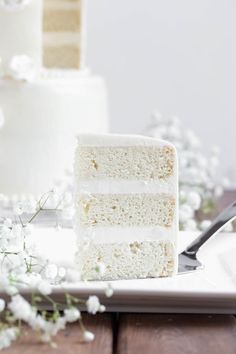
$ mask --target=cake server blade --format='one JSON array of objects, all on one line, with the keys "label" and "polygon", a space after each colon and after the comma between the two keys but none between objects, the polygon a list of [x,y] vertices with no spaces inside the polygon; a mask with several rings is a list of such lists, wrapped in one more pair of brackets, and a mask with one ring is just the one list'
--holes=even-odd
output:
[{"label": "cake server blade", "polygon": [[231,221],[236,218],[236,201],[235,201],[226,208],[214,219],[209,227],[195,240],[178,256],[178,274],[182,274],[192,272],[203,269],[204,265],[197,259],[197,254],[199,250],[207,240],[213,236],[221,230],[225,225]]}]

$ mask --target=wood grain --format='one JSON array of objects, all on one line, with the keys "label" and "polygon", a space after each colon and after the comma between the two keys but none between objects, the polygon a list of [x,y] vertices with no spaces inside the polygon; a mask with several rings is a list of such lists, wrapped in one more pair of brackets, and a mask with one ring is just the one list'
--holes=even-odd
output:
[{"label": "wood grain", "polygon": [[111,354],[113,342],[112,335],[112,318],[110,314],[95,315],[97,316],[84,314],[83,317],[86,328],[95,334],[95,340],[91,343],[82,343],[80,340],[80,330],[79,325],[70,325],[66,330],[61,332],[55,339],[58,346],[56,349],[50,347],[46,344],[41,343],[36,334],[29,330],[27,335],[25,336],[8,349],[4,350],[4,353],[9,354],[80,354]]},{"label": "wood grain", "polygon": [[236,354],[236,318],[230,315],[181,315],[125,314],[120,316],[120,323],[118,335],[118,343],[117,354],[145,354],[151,354],[155,353],[162,354],[196,354],[200,353],[209,354]]}]

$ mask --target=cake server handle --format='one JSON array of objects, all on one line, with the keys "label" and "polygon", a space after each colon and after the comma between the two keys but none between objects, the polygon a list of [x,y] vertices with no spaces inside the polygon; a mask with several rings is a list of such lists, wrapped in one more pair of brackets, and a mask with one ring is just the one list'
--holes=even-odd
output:
[{"label": "cake server handle", "polygon": [[211,237],[220,231],[225,225],[231,221],[236,218],[236,202],[235,200],[232,204],[227,207],[214,219],[209,227],[195,240],[185,249],[185,252],[189,254],[196,254],[203,244]]}]

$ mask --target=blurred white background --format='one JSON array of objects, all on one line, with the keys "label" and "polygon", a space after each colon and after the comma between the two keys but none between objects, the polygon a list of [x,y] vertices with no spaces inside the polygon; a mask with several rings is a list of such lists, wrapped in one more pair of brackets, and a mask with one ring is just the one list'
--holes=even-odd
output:
[{"label": "blurred white background", "polygon": [[222,171],[232,175],[236,169],[236,160],[235,156],[236,146],[236,107],[235,102],[236,88],[236,23],[235,19],[236,11],[236,0],[109,0],[88,0],[88,63],[94,73],[103,75],[106,79],[109,92],[111,123],[111,131],[123,133],[138,133],[143,131],[144,127],[148,124],[151,112],[156,109],[166,115],[178,115],[186,126],[193,129],[203,141],[206,148],[214,144],[218,144],[222,150],[221,156],[222,166]]}]

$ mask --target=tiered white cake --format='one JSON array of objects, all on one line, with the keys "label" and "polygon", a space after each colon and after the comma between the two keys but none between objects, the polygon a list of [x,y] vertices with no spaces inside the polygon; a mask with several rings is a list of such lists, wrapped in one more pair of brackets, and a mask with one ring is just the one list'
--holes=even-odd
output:
[{"label": "tiered white cake", "polygon": [[[78,241],[78,253],[76,259],[82,278],[90,280],[99,279],[111,280],[116,279],[170,276],[175,273],[177,265],[177,247],[176,243],[178,230],[178,173],[176,152],[174,147],[166,141],[139,136],[99,135],[83,135],[79,137],[75,160],[76,208],[75,218]],[[104,271],[102,275],[97,271],[98,264],[103,264]]]},{"label": "tiered white cake", "polygon": [[52,187],[54,180],[63,177],[65,170],[72,167],[73,155],[75,144],[75,136],[79,133],[102,133],[107,132],[108,127],[106,87],[103,78],[91,75],[84,65],[84,0],[26,0],[4,1],[0,2],[0,55],[1,61],[0,74],[0,107],[4,117],[4,123],[0,130],[0,192],[9,196],[16,194],[32,194],[37,195],[47,191]]}]

